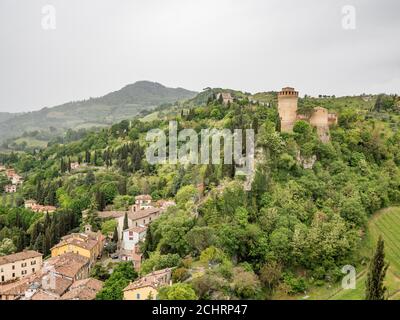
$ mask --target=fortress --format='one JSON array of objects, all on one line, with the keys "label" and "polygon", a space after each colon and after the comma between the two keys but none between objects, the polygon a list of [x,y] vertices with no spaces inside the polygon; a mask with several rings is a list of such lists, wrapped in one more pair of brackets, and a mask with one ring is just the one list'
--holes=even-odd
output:
[{"label": "fortress", "polygon": [[299,120],[307,121],[308,122],[317,129],[317,133],[322,142],[326,143],[330,141],[329,126],[337,124],[338,119],[336,114],[328,113],[327,109],[320,107],[316,107],[310,116],[303,115],[297,113],[298,105],[298,92],[294,88],[288,87],[284,87],[278,94],[278,111],[281,123],[281,132],[292,132],[295,122]]}]

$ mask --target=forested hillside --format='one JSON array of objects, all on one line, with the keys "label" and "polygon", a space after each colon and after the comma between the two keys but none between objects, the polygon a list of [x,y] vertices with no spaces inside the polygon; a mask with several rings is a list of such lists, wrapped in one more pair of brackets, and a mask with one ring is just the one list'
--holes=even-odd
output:
[{"label": "forested hillside", "polygon": [[196,92],[191,91],[180,88],[168,88],[158,83],[146,81],[141,81],[128,85],[119,90],[98,98],[92,98],[81,101],[73,101],[62,105],[49,108],[44,108],[38,111],[31,112],[13,115],[11,114],[0,114],[0,123],[3,118],[8,122],[3,121],[0,127],[0,142],[4,142],[4,139],[21,136],[24,132],[41,131],[53,132],[62,129],[65,131],[70,128],[77,129],[108,126],[119,121],[139,115],[139,114],[149,112],[160,105],[166,103],[173,103],[177,101],[189,99],[195,96]]},{"label": "forested hillside", "polygon": [[[262,93],[252,96],[231,91],[236,97],[233,103],[224,104],[215,94],[220,91],[205,90],[200,96],[181,105],[179,109],[148,121],[126,120],[95,132],[85,131],[77,141],[56,141],[39,151],[6,154],[0,155],[0,163],[15,168],[25,179],[23,185],[15,195],[4,196],[0,210],[0,255],[29,247],[49,255],[49,249],[65,234],[90,223],[95,231],[105,228],[97,213],[106,209],[123,209],[132,204],[136,195],[149,194],[155,199],[174,199],[177,205],[169,208],[161,217],[150,224],[142,250],[146,258],[140,270],[141,274],[168,267],[174,267],[173,279],[175,283],[186,283],[199,299],[265,299],[302,294],[310,288],[336,284],[342,277],[341,268],[348,264],[358,266],[369,259],[361,249],[369,219],[376,211],[400,203],[400,106],[398,96],[376,96],[301,98],[298,107],[304,112],[321,105],[338,115],[338,124],[330,128],[330,143],[322,143],[313,127],[305,121],[297,121],[292,133],[281,133],[275,92]],[[168,131],[169,120],[177,120],[180,128],[191,128],[199,132],[202,128],[255,129],[258,154],[256,171],[250,192],[243,189],[243,178],[235,176],[235,165],[174,165],[166,164],[150,165],[145,158],[147,131],[156,128]],[[35,199],[38,203],[55,206],[59,209],[53,214],[34,213],[22,207],[26,199]],[[313,166],[305,168],[303,160],[314,158]],[[73,170],[70,163],[86,164],[78,170]],[[159,294],[166,298],[170,289],[166,288]],[[114,102],[114,95],[109,95],[105,100]],[[1,188],[8,183],[4,178],[0,182]],[[88,212],[83,220],[82,211]]]}]

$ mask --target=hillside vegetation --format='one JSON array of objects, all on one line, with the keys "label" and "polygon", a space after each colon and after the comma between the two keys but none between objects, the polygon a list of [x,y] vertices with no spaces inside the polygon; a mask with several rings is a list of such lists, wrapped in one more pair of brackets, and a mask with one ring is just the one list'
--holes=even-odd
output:
[{"label": "hillside vegetation", "polygon": [[[343,276],[341,269],[348,264],[356,266],[361,276],[371,253],[365,244],[374,242],[377,230],[385,233],[388,259],[397,260],[395,227],[398,222],[394,215],[384,215],[374,224],[374,214],[379,210],[400,204],[400,162],[399,101],[397,96],[343,97],[304,98],[300,100],[300,107],[305,109],[322,104],[338,114],[339,122],[330,128],[331,140],[327,143],[321,142],[314,127],[304,121],[297,121],[292,133],[281,133],[275,95],[270,93],[259,94],[260,101],[245,93],[232,92],[236,98],[233,103],[223,104],[212,89],[200,93],[201,97],[156,113],[144,120],[125,120],[94,132],[86,131],[77,140],[53,142],[44,150],[0,155],[0,162],[13,167],[25,177],[25,182],[16,195],[13,207],[4,204],[0,211],[0,241],[11,239],[18,250],[28,246],[46,254],[62,235],[90,223],[95,231],[104,227],[96,212],[108,209],[124,209],[139,194],[150,194],[154,200],[173,199],[177,204],[150,224],[142,249],[145,259],[140,270],[141,274],[168,267],[175,267],[173,280],[191,287],[199,299],[298,299],[319,290],[312,298],[332,298]],[[149,164],[144,157],[149,144],[146,140],[147,131],[157,128],[168,134],[169,120],[178,120],[179,129],[192,128],[198,133],[205,128],[230,129],[255,129],[258,154],[256,169],[250,191],[245,191],[243,177],[236,175],[236,164],[200,165],[178,164]],[[31,199],[60,208],[51,217],[34,214],[23,208],[23,199]],[[87,163],[81,170],[71,170],[70,162]],[[311,167],[305,168],[301,159],[316,159]],[[396,273],[397,264],[393,264],[388,280]],[[89,210],[86,219],[81,218],[83,210]]]}]

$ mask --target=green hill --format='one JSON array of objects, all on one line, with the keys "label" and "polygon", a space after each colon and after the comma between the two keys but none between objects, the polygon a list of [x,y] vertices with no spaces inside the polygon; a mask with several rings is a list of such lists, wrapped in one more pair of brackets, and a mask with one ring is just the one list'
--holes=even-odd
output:
[{"label": "green hill", "polygon": [[14,116],[11,114],[0,114],[0,122],[5,119],[0,127],[0,140],[4,140],[11,137],[18,137],[24,132],[39,130],[47,130],[52,127],[59,129],[66,129],[71,128],[75,129],[104,126],[148,112],[160,105],[166,103],[173,103],[177,101],[193,98],[196,94],[195,92],[180,88],[168,88],[158,83],[145,81],[141,81],[128,85],[120,90],[110,93],[102,97],[81,101],[71,102],[51,108],[44,108],[38,111],[21,114]]}]

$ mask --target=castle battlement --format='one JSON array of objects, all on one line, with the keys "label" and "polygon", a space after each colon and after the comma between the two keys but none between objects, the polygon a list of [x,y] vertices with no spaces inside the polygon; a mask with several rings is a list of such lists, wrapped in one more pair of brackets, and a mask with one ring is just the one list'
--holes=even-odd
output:
[{"label": "castle battlement", "polygon": [[278,96],[284,97],[285,96],[291,96],[298,97],[299,92],[297,91],[295,91],[295,89],[291,87],[287,87],[283,88],[279,93],[278,91]]}]

